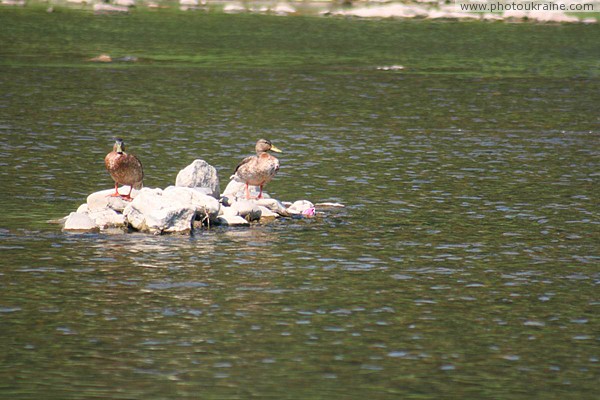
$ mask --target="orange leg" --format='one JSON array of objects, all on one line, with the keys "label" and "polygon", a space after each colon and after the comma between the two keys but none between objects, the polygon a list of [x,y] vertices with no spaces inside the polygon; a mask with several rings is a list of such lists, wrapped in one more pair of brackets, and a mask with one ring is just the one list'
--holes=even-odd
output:
[{"label": "orange leg", "polygon": [[133,187],[131,184],[130,189],[130,190],[128,194],[123,196],[121,196],[124,200],[128,201],[132,201],[131,194]]},{"label": "orange leg", "polygon": [[257,199],[261,199],[262,197],[263,188],[263,184],[261,184],[260,187],[259,195],[258,195]]},{"label": "orange leg", "polygon": [[250,199],[249,187],[248,182],[246,182],[245,187],[245,195],[247,200]]},{"label": "orange leg", "polygon": [[121,196],[118,191],[118,183],[115,182],[115,193],[111,194],[110,197],[119,197]]}]

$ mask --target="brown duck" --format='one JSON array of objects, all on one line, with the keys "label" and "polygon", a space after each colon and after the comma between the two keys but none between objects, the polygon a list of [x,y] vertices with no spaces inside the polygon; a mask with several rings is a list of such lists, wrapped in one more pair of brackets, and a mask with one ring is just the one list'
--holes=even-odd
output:
[{"label": "brown duck", "polygon": [[[119,196],[126,200],[131,201],[131,193],[133,188],[137,189],[141,189],[144,175],[142,163],[136,156],[125,152],[125,146],[122,139],[116,137],[115,142],[113,147],[113,151],[107,154],[105,158],[105,165],[112,178],[115,182],[115,192],[110,196]],[[131,186],[128,195],[120,195],[118,191],[118,184]]]},{"label": "brown duck", "polygon": [[264,139],[259,139],[255,145],[256,155],[247,157],[238,164],[235,170],[232,178],[236,178],[241,181],[245,182],[245,189],[246,199],[250,199],[249,189],[248,185],[259,186],[260,188],[258,199],[262,198],[263,186],[267,183],[271,181],[279,169],[280,164],[278,159],[267,152],[271,151],[280,152],[282,151],[276,147],[268,140]]}]

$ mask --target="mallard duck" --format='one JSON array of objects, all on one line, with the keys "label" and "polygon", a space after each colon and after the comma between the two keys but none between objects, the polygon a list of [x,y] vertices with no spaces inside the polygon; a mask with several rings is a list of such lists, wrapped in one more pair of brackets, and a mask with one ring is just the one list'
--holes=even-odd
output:
[{"label": "mallard duck", "polygon": [[258,199],[262,198],[263,185],[271,181],[279,169],[280,164],[278,159],[267,152],[271,151],[282,152],[268,140],[264,139],[259,139],[256,144],[255,148],[256,152],[255,156],[247,157],[238,164],[232,177],[245,182],[245,189],[246,199],[250,199],[249,189],[249,185],[259,186],[260,188]]},{"label": "mallard duck", "polygon": [[[126,200],[132,200],[131,196],[132,188],[141,189],[144,175],[141,161],[134,155],[125,153],[124,141],[120,138],[116,138],[115,143],[113,147],[113,151],[107,154],[105,158],[105,165],[112,178],[115,182],[115,192],[110,196],[119,196]],[[123,196],[119,194],[118,189],[119,184],[131,186],[128,194]]]}]

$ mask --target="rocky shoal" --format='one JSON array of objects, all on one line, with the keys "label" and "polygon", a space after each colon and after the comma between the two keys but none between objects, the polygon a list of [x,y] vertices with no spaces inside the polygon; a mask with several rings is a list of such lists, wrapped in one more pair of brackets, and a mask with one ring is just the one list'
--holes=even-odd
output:
[{"label": "rocky shoal", "polygon": [[[132,201],[127,201],[117,196],[112,196],[114,189],[109,189],[92,193],[88,196],[86,201],[74,212],[56,222],[62,223],[64,231],[81,232],[97,232],[101,231],[120,232],[138,231],[153,234],[176,233],[191,233],[194,229],[219,225],[224,226],[247,226],[254,222],[263,222],[281,218],[309,218],[314,216],[317,208],[344,207],[338,203],[313,203],[307,200],[300,200],[293,202],[282,202],[272,198],[263,191],[263,199],[245,200],[244,182],[231,180],[222,195],[219,189],[219,181],[216,169],[203,160],[198,159],[178,173],[175,185],[164,188],[145,188],[131,191]],[[130,189],[127,185],[119,188],[119,194],[127,194]],[[251,187],[251,194],[256,196],[258,187]]]}]

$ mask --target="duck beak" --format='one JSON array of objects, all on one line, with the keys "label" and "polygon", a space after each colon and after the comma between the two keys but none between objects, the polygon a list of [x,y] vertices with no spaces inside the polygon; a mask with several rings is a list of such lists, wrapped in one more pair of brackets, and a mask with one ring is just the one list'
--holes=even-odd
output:
[{"label": "duck beak", "polygon": [[279,153],[283,152],[280,149],[273,145],[272,144],[270,150],[275,152]]}]

